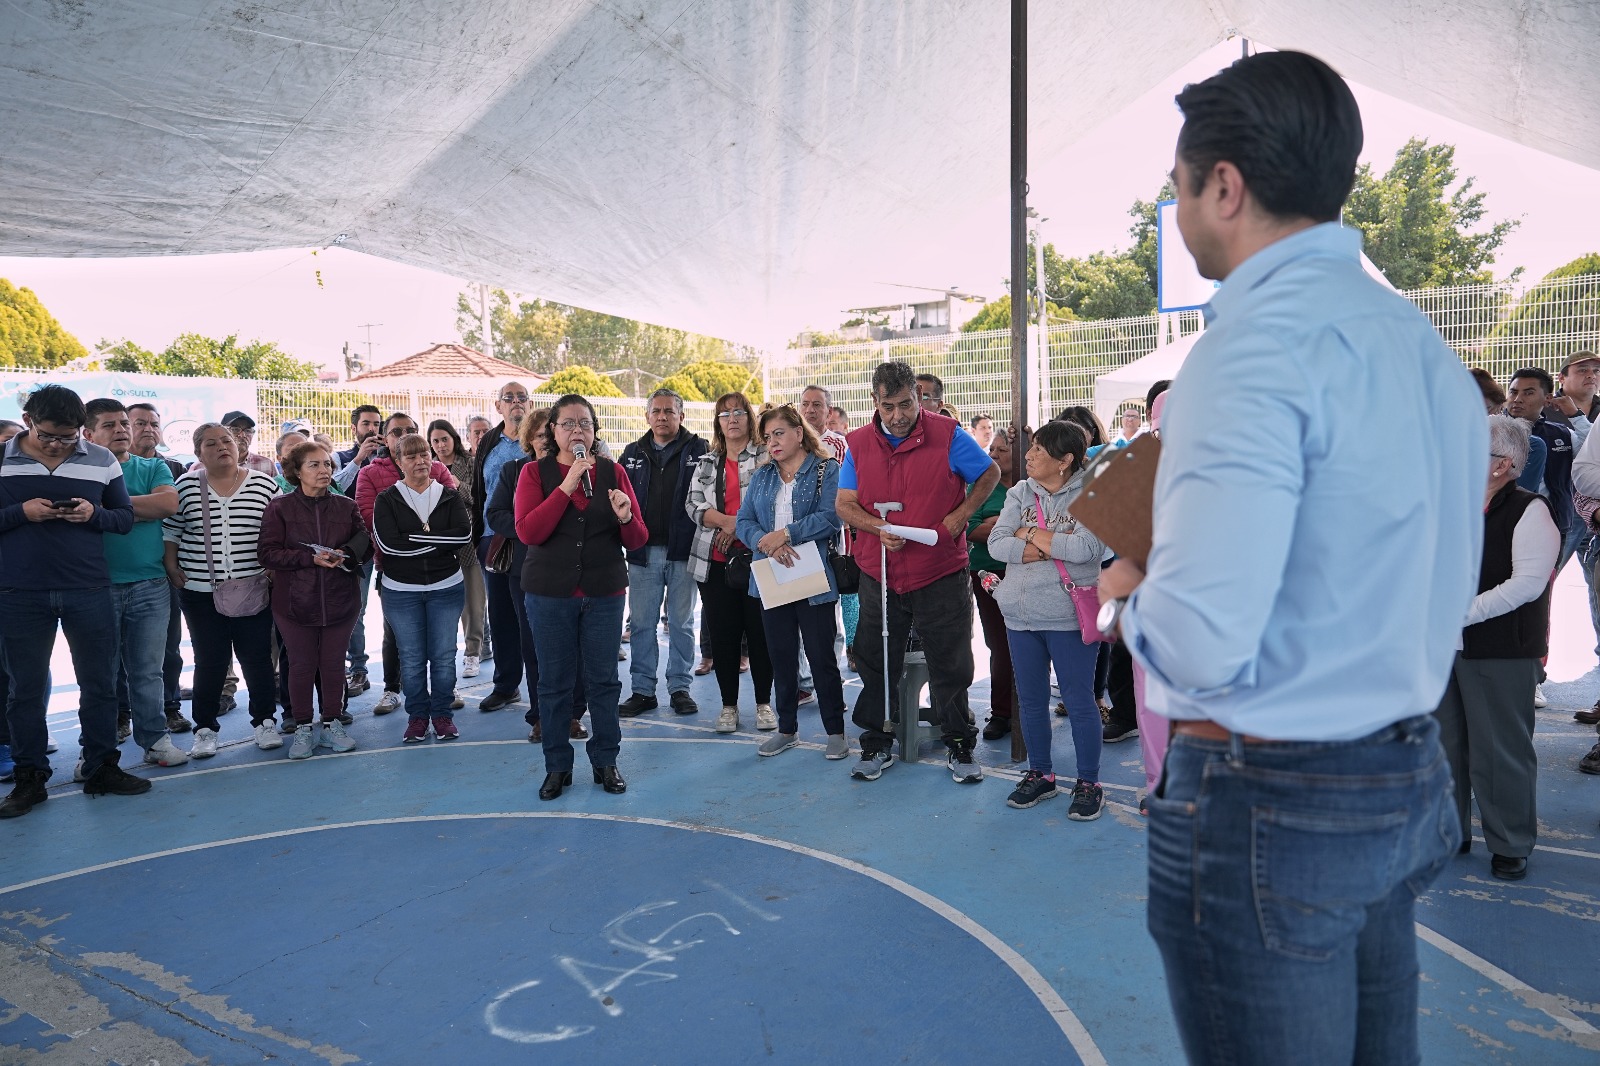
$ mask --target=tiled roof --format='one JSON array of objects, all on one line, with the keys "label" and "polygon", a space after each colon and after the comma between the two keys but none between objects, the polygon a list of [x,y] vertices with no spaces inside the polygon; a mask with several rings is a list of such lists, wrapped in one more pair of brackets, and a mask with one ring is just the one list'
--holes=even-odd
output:
[{"label": "tiled roof", "polygon": [[437,344],[421,352],[352,377],[351,382],[410,377],[438,377],[498,379],[517,378],[532,387],[548,379],[516,364],[488,356],[478,351],[456,344]]}]

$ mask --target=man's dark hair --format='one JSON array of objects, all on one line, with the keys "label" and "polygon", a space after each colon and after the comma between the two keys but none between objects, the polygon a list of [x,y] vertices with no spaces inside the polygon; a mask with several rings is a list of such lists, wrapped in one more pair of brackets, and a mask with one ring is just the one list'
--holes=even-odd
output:
[{"label": "man's dark hair", "polygon": [[898,361],[880,363],[874,370],[871,381],[871,391],[874,398],[895,395],[903,391],[915,391],[917,376],[908,363]]},{"label": "man's dark hair", "polygon": [[922,373],[915,376],[916,382],[932,384],[933,388],[932,392],[934,400],[941,401],[943,397],[944,384],[940,378],[930,373]]},{"label": "man's dark hair", "polygon": [[391,423],[397,419],[405,419],[412,422],[415,426],[415,420],[405,412],[395,411],[382,421],[380,428],[380,432],[384,439],[388,437]]},{"label": "man's dark hair", "polygon": [[1203,188],[1215,164],[1226,160],[1238,168],[1252,196],[1268,214],[1280,217],[1306,217],[1318,222],[1336,221],[1350,192],[1364,137],[1359,107],[1346,82],[1322,60],[1298,51],[1262,52],[1237,61],[1211,78],[1187,86],[1175,99],[1185,118],[1176,146],[1180,164],[1187,167],[1196,193]]},{"label": "man's dark hair", "polygon": [[130,414],[137,410],[147,410],[153,414],[159,415],[158,409],[152,404],[148,402],[140,402],[126,406],[127,410]]},{"label": "man's dark hair", "polygon": [[1145,405],[1145,411],[1150,411],[1154,404],[1155,399],[1161,395],[1169,389],[1171,384],[1171,379],[1164,379],[1153,383],[1147,391]]},{"label": "man's dark hair", "polygon": [[1502,406],[1506,403],[1507,395],[1504,389],[1500,387],[1489,372],[1481,368],[1475,367],[1469,371],[1479,387],[1484,400],[1497,406]]},{"label": "man's dark hair", "polygon": [[48,422],[59,425],[81,428],[86,424],[88,415],[81,397],[71,389],[58,385],[45,385],[32,392],[25,401],[21,411],[35,423]]},{"label": "man's dark hair", "polygon": [[1547,395],[1554,394],[1554,382],[1552,377],[1547,371],[1537,367],[1525,367],[1515,371],[1509,380],[1512,385],[1519,379],[1528,378],[1537,380]]},{"label": "man's dark hair", "polygon": [[351,415],[350,421],[352,426],[356,425],[364,414],[371,414],[381,416],[381,411],[377,406],[369,404],[363,404],[353,409]]},{"label": "man's dark hair", "polygon": [[128,409],[119,401],[111,398],[97,398],[89,401],[85,405],[86,425],[92,430],[96,425],[100,416],[107,413],[126,414]]}]

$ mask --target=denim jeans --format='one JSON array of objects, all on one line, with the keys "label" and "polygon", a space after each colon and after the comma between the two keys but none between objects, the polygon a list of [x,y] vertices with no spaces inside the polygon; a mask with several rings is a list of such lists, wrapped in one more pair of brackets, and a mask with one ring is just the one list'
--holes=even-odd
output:
[{"label": "denim jeans", "polygon": [[111,585],[111,594],[119,632],[120,670],[125,675],[134,739],[140,748],[147,750],[168,733],[165,714],[163,663],[171,609],[171,585],[165,577]]},{"label": "denim jeans", "polygon": [[526,608],[540,665],[538,698],[546,773],[570,772],[575,762],[569,735],[575,684],[581,670],[592,720],[586,751],[593,768],[616,766],[621,742],[619,707],[621,684],[617,668],[625,597],[621,595],[597,597],[549,597],[527,594]]},{"label": "denim jeans", "polygon": [[349,639],[348,650],[348,668],[350,672],[366,672],[369,659],[366,648],[365,618],[374,571],[374,564],[370,560],[358,568],[358,588],[360,600],[360,609]]},{"label": "denim jeans", "polygon": [[1588,589],[1588,601],[1592,628],[1596,636],[1595,655],[1600,658],[1600,600],[1596,593],[1595,570],[1600,563],[1600,537],[1592,532],[1586,532],[1585,536],[1579,540],[1577,552],[1581,567]]},{"label": "denim jeans", "polygon": [[[493,689],[496,693],[509,694],[517,691],[523,682],[525,665],[519,635],[521,627],[515,601],[523,595],[520,585],[520,559],[517,544],[513,550],[513,564],[510,573],[498,574],[484,570],[483,574],[487,603],[487,616],[490,628],[494,634]],[[490,538],[483,537],[479,545],[480,564],[486,562]],[[530,680],[530,689],[538,683]]]},{"label": "denim jeans", "polygon": [[828,735],[843,735],[845,731],[842,682],[834,652],[836,602],[814,605],[803,600],[761,611],[765,640],[771,661],[776,713],[780,732],[793,734],[798,732],[797,709],[798,693],[804,682],[799,671],[802,643],[817,664],[815,693],[825,730]]},{"label": "denim jeans", "polygon": [[1190,1063],[1406,1066],[1420,1062],[1417,1035],[1418,964],[1413,919],[1415,899],[1443,869],[1460,842],[1449,769],[1432,716],[1412,717],[1353,741],[1247,743],[1173,734],[1159,795],[1149,797],[1149,929],[1162,954],[1178,1029]]},{"label": "denim jeans", "polygon": [[380,593],[386,622],[393,631],[400,662],[400,675],[408,717],[453,717],[452,703],[456,681],[456,634],[465,597],[465,583],[430,591],[411,591],[388,588],[380,584]]},{"label": "denim jeans", "polygon": [[[968,692],[973,681],[972,626],[973,603],[967,570],[960,571],[904,594],[888,593],[889,714],[883,708],[884,684],[881,585],[864,572],[859,589],[861,613],[854,647],[862,689],[851,718],[860,729],[862,753],[889,752],[895,740],[890,721],[899,719],[899,687],[909,630],[914,624],[923,642],[929,676],[929,690],[933,708],[946,747],[958,742],[973,743],[978,735],[970,719]],[[918,714],[916,707],[905,713]]]},{"label": "denim jeans", "polygon": [[116,753],[116,701],[115,688],[118,634],[110,587],[64,590],[0,589],[0,649],[11,686],[6,710],[14,762],[20,767],[48,770],[46,713],[49,694],[49,668],[58,626],[66,635],[80,692],[79,715],[85,773],[91,773]]},{"label": "denim jeans", "polygon": [[251,726],[273,720],[275,713],[276,680],[270,654],[272,623],[270,608],[264,608],[256,614],[243,617],[224,616],[216,611],[212,593],[181,589],[180,600],[190,634],[194,657],[192,713],[197,728],[219,729],[218,715],[225,677],[233,657],[237,656],[248,694]]},{"label": "denim jeans", "polygon": [[631,641],[631,685],[634,694],[652,695],[656,694],[659,659],[657,636],[663,601],[665,597],[668,628],[668,656],[666,679],[669,694],[690,689],[696,652],[696,640],[693,617],[697,593],[695,583],[689,574],[687,561],[668,560],[666,546],[651,545],[641,551],[647,562],[629,564],[628,610],[632,620]]},{"label": "denim jeans", "polygon": [[1078,630],[1019,631],[1006,629],[1020,714],[1020,724],[1027,749],[1030,768],[1046,775],[1054,773],[1051,755],[1050,671],[1053,663],[1070,720],[1078,779],[1098,784],[1103,742],[1102,722],[1094,696],[1096,662],[1102,643],[1084,644]]}]

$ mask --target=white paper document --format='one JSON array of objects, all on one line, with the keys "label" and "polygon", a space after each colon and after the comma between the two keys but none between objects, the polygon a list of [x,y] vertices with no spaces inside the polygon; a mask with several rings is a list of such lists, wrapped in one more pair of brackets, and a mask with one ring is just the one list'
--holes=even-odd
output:
[{"label": "white paper document", "polygon": [[774,561],[771,567],[774,579],[780,585],[787,584],[808,576],[822,573],[823,561],[816,542],[803,542],[793,546],[797,558],[792,566],[786,566]]},{"label": "white paper document", "polygon": [[937,532],[932,529],[920,527],[912,527],[888,524],[883,527],[884,532],[922,545],[933,546],[937,543]]}]

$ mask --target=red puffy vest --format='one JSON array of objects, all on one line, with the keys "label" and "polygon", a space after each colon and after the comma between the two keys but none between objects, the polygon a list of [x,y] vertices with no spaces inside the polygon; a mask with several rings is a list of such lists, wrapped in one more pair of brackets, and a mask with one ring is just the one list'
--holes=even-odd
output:
[{"label": "red puffy vest", "polygon": [[[965,532],[952,539],[943,526],[943,519],[963,504],[967,489],[961,477],[950,469],[950,447],[959,422],[946,416],[923,411],[909,437],[892,448],[875,413],[871,422],[846,437],[856,471],[858,503],[876,517],[875,502],[902,502],[905,509],[887,516],[890,523],[936,529],[939,539],[933,547],[909,542],[900,552],[888,554],[888,588],[898,594],[914,591],[950,574],[966,571],[968,563]],[[862,570],[881,583],[879,539],[872,533],[859,531],[853,554]]]}]

